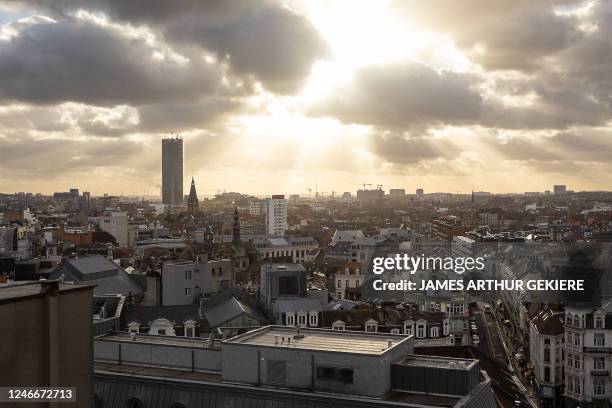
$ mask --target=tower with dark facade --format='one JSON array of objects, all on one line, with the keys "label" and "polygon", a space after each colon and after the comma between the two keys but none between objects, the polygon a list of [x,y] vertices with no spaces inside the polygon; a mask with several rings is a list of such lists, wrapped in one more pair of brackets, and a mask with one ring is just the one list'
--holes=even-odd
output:
[{"label": "tower with dark facade", "polygon": [[183,141],[180,137],[172,138],[162,139],[162,203],[169,206],[178,206],[183,204]]},{"label": "tower with dark facade", "polygon": [[192,176],[190,191],[187,204],[188,204],[188,213],[191,215],[196,215],[199,210],[199,201],[197,195],[194,178]]},{"label": "tower with dark facade", "polygon": [[236,243],[240,243],[241,240],[240,235],[240,221],[238,209],[236,206],[234,213],[233,221],[232,242],[236,244]]}]

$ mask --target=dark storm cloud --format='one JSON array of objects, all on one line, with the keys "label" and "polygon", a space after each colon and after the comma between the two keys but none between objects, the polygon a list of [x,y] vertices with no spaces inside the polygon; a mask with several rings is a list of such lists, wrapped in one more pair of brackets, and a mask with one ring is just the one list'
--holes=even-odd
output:
[{"label": "dark storm cloud", "polygon": [[606,164],[612,162],[612,133],[607,129],[582,128],[571,131],[564,131],[555,133],[551,136],[527,137],[518,136],[503,140],[496,138],[486,138],[484,142],[508,160],[523,161],[533,163],[557,163],[567,161],[576,163],[581,162],[599,163]]},{"label": "dark storm cloud", "polygon": [[416,136],[412,134],[399,134],[391,132],[378,132],[373,135],[371,142],[372,152],[385,161],[395,164],[406,165],[415,164],[424,161],[429,161],[441,158],[449,160],[458,156],[461,150],[449,140],[437,140],[426,135],[420,136]]},{"label": "dark storm cloud", "polygon": [[0,41],[0,99],[7,101],[11,100],[42,104],[48,104],[66,101],[76,101],[101,105],[122,103],[139,104],[162,100],[192,100],[204,92],[210,92],[216,89],[221,79],[220,73],[216,67],[195,58],[186,63],[177,62],[169,58],[160,59],[153,56],[154,50],[144,40],[126,37],[112,30],[92,24],[72,20],[55,23],[39,23],[19,28],[19,34],[7,41]]},{"label": "dark storm cloud", "polygon": [[372,124],[387,127],[408,127],[424,123],[434,124],[441,123],[472,123],[480,117],[482,99],[478,92],[472,89],[472,77],[448,72],[437,72],[424,65],[408,62],[403,64],[390,66],[378,66],[363,68],[356,73],[351,84],[345,88],[338,91],[335,96],[312,109],[313,114],[332,116],[348,123]]},{"label": "dark storm cloud", "polygon": [[237,74],[246,75],[263,84],[265,88],[277,93],[290,93],[297,90],[309,73],[311,64],[327,54],[327,46],[317,31],[305,17],[298,15],[278,2],[264,0],[208,1],[189,0],[174,2],[164,0],[136,1],[99,1],[95,3],[80,0],[38,1],[32,0],[30,4],[53,11],[59,16],[80,8],[101,12],[117,20],[137,25],[143,24],[160,33],[170,42],[175,42],[185,47],[194,46],[213,53],[223,60],[227,59],[232,70]]},{"label": "dark storm cloud", "polygon": [[4,138],[0,137],[0,143],[2,147],[2,160],[0,160],[0,176],[25,178],[50,177],[65,174],[67,168],[74,173],[85,171],[92,171],[98,168],[103,169],[109,169],[113,167],[130,167],[130,159],[137,157],[142,151],[142,147],[139,143],[118,139],[93,140],[73,139],[34,139],[26,133],[6,132]]}]

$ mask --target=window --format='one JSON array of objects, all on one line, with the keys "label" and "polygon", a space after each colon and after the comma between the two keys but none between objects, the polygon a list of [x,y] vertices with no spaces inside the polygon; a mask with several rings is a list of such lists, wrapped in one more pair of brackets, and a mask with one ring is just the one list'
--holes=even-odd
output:
[{"label": "window", "polygon": [[581,344],[581,335],[579,333],[575,333],[574,338],[574,345],[576,346],[580,346]]},{"label": "window", "polygon": [[566,384],[567,391],[572,392],[573,392],[573,386],[574,382],[573,381],[573,377],[568,375],[567,380],[567,386]]},{"label": "window", "polygon": [[184,294],[186,297],[191,296],[192,292],[192,288],[185,288],[184,290]]},{"label": "window", "polygon": [[342,287],[342,283],[340,279],[338,279],[337,284],[337,288],[341,288]]},{"label": "window", "polygon": [[577,394],[581,394],[581,384],[580,379],[579,377],[575,377],[574,384],[574,392]]},{"label": "window", "polygon": [[593,366],[594,369],[597,370],[605,370],[605,357],[594,357]]},{"label": "window", "polygon": [[299,285],[297,276],[288,276],[286,277],[278,277],[279,291],[279,295],[299,295]]},{"label": "window", "polygon": [[599,395],[597,396],[605,395],[605,381],[601,380],[594,380],[594,395]]},{"label": "window", "polygon": [[413,323],[405,323],[404,326],[404,334],[409,335],[413,335]]},{"label": "window", "polygon": [[317,366],[316,371],[316,376],[317,380],[323,381],[327,381],[351,384],[353,383],[353,369],[347,368],[342,368],[323,366]]},{"label": "window", "polygon": [[186,327],[185,330],[185,336],[188,337],[194,337],[194,331],[193,327]]},{"label": "window", "polygon": [[315,327],[318,326],[318,313],[316,312],[310,312],[309,315],[309,324],[311,327]]},{"label": "window", "polygon": [[544,343],[545,345],[549,345],[551,344],[550,339],[544,339]]},{"label": "window", "polygon": [[298,314],[298,326],[303,327],[307,326],[307,318],[306,313],[301,312],[299,313]]},{"label": "window", "polygon": [[357,288],[360,287],[360,281],[358,280],[357,279],[355,285]]},{"label": "window", "polygon": [[345,323],[341,321],[337,321],[332,324],[332,329],[337,330],[341,330],[341,331],[345,330]]},{"label": "window", "polygon": [[185,280],[191,280],[192,278],[192,271],[188,270],[190,271],[185,271]]},{"label": "window", "polygon": [[158,335],[166,335],[166,330],[164,329],[158,329],[157,332]]},{"label": "window", "polygon": [[287,370],[286,369],[286,361],[277,361],[267,360],[267,382],[271,384],[281,384],[281,385],[286,383]]},{"label": "window", "polygon": [[439,337],[439,328],[437,327],[431,327],[430,332],[430,336],[433,338]]},{"label": "window", "polygon": [[601,316],[597,316],[595,320],[595,328],[598,329],[602,329],[603,327],[603,318]]},{"label": "window", "polygon": [[365,331],[368,332],[377,332],[377,323],[375,322],[369,322],[365,324]]},{"label": "window", "polygon": [[548,347],[544,349],[544,362],[549,363],[551,359],[550,351],[550,347],[549,349]]},{"label": "window", "polygon": [[603,333],[595,333],[594,336],[594,346],[597,347],[604,347],[605,345],[605,334]]},{"label": "window", "polygon": [[294,326],[295,324],[295,315],[292,313],[287,313],[286,316],[286,325],[289,326]]},{"label": "window", "polygon": [[566,318],[566,324],[569,326],[571,326],[572,322],[572,318],[570,314],[568,314]]},{"label": "window", "polygon": [[426,336],[426,329],[425,324],[420,324],[418,325],[417,326],[417,330],[416,337],[419,338],[425,338]]},{"label": "window", "polygon": [[577,369],[581,369],[582,361],[580,356],[578,355],[576,355],[574,361],[574,368]]},{"label": "window", "polygon": [[128,399],[126,406],[128,408],[146,408],[146,405],[143,399],[139,397],[132,397]]},{"label": "window", "polygon": [[348,287],[346,288],[350,287],[349,280],[345,280],[345,287]]},{"label": "window", "polygon": [[545,367],[544,370],[544,381],[546,382],[550,382],[550,367]]},{"label": "window", "polygon": [[394,329],[391,329],[391,334],[400,334],[400,329],[396,328],[392,328]]}]

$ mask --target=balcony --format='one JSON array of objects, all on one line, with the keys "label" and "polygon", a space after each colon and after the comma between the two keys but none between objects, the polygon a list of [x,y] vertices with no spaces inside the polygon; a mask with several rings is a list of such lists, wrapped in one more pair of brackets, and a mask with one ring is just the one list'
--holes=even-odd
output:
[{"label": "balcony", "polygon": [[588,353],[605,353],[609,354],[612,353],[612,348],[608,347],[589,347],[585,346],[584,348],[583,346],[583,352]]},{"label": "balcony", "polygon": [[610,373],[609,370],[601,369],[595,369],[591,370],[591,376],[596,377],[602,377],[606,378],[610,377]]}]

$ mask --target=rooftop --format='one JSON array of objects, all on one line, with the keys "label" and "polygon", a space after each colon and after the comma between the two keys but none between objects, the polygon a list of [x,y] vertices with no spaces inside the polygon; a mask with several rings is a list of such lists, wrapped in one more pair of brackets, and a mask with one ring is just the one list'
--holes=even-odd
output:
[{"label": "rooftop", "polygon": [[300,350],[304,350],[371,355],[382,355],[402,342],[407,341],[410,337],[383,333],[373,333],[342,331],[319,329],[303,328],[299,330],[300,337],[295,337],[299,334],[297,329],[281,326],[267,326],[232,338],[224,341],[223,343],[278,348],[290,348]]},{"label": "rooftop", "polygon": [[[0,284],[0,303],[12,301],[21,299],[42,296],[46,295],[43,287],[49,284],[52,284],[56,281],[24,281],[20,282],[12,282]],[[59,283],[59,289],[60,293],[76,290],[88,289],[93,288],[93,285],[80,285]]]},{"label": "rooftop", "polygon": [[[174,336],[153,335],[143,334],[136,334],[133,341],[130,333],[122,332],[114,332],[108,333],[96,337],[95,340],[99,340],[123,342],[134,342],[139,343],[185,347],[208,348],[209,340],[202,338],[194,338]],[[212,346],[217,346],[214,342]]]}]

